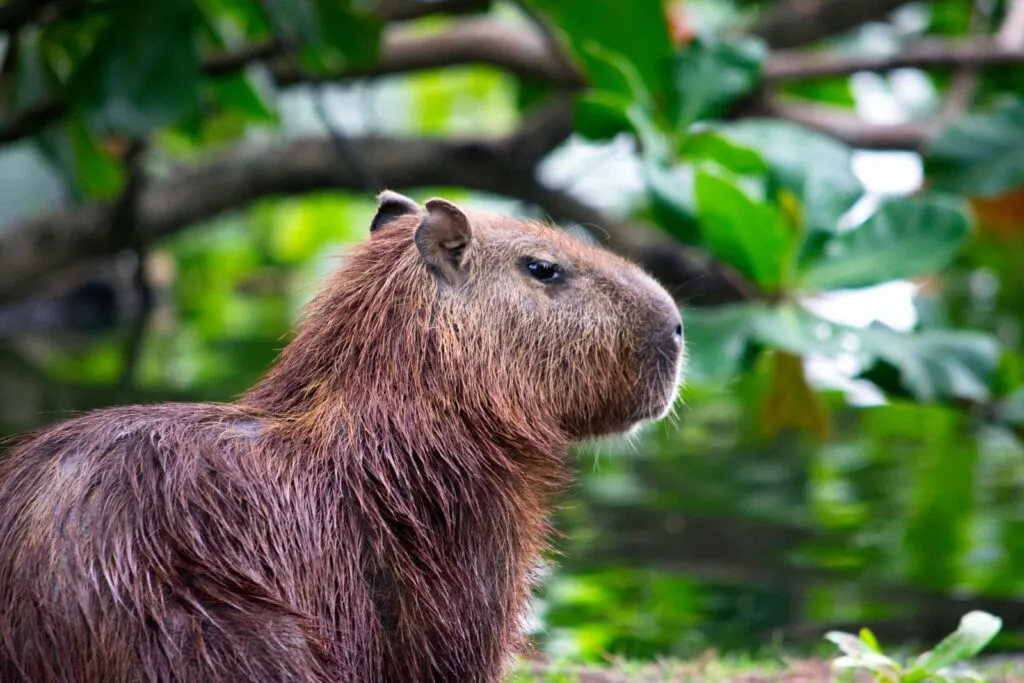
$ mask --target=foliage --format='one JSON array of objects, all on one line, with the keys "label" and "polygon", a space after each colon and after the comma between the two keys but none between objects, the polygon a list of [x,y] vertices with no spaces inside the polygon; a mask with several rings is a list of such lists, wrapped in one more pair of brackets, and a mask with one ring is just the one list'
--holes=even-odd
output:
[{"label": "foliage", "polygon": [[997,635],[1002,626],[1002,620],[984,612],[974,610],[963,617],[957,630],[928,651],[903,664],[884,654],[875,637],[868,628],[861,629],[859,636],[841,632],[830,632],[825,636],[841,649],[845,655],[834,660],[834,666],[838,669],[869,669],[876,681],[888,683],[914,683],[922,681],[952,682],[957,681],[985,681],[983,677],[975,671],[963,668],[955,668],[956,664],[974,657]]},{"label": "foliage", "polygon": [[[547,650],[592,663],[611,653],[645,659],[764,647],[777,632],[818,640],[820,624],[910,620],[915,608],[899,598],[926,589],[939,602],[960,591],[995,600],[1018,594],[1024,585],[1024,525],[1018,509],[1024,486],[1024,103],[1019,69],[979,70],[975,101],[911,155],[923,174],[918,187],[880,192],[863,154],[830,129],[754,105],[770,89],[785,106],[830,105],[851,116],[871,105],[866,82],[898,113],[930,118],[950,88],[950,68],[910,68],[897,73],[771,81],[779,54],[752,26],[774,0],[633,0],[595,5],[581,0],[528,0],[523,3],[478,3],[490,22],[519,12],[509,31],[540,19],[587,85],[572,91],[572,138],[562,151],[569,160],[519,173],[518,148],[505,150],[507,163],[478,174],[508,178],[508,199],[544,203],[540,211],[569,211],[577,199],[620,216],[627,231],[645,224],[668,242],[721,268],[742,294],[721,305],[685,302],[688,379],[675,420],[643,432],[630,441],[581,446],[580,485],[559,517],[565,554],[542,588],[536,638]],[[474,180],[481,137],[506,134],[563,86],[544,83],[528,59],[505,71],[493,58],[371,82],[366,76],[392,45],[442,34],[462,18],[432,14],[397,28],[362,1],[165,0],[53,1],[67,9],[22,27],[0,72],[1,126],[14,126],[20,113],[57,100],[61,113],[0,152],[6,171],[0,211],[15,228],[52,208],[84,216],[125,189],[125,141],[148,141],[148,171],[155,180],[175,179],[210,159],[261,154],[265,140],[323,133],[302,80],[326,81],[325,105],[347,134],[450,143],[445,163],[467,164]],[[327,172],[315,183],[297,183],[172,235],[157,220],[150,256],[170,265],[143,347],[132,398],[225,400],[237,395],[269,365],[340,250],[364,238],[374,204],[368,192],[327,191],[334,176]],[[111,392],[126,365],[122,329],[100,329],[78,336],[8,334],[0,349],[0,428],[11,432],[124,398]],[[813,44],[802,56],[870,55],[921,39],[971,38],[970,2],[924,2]],[[890,325],[875,315],[854,323],[839,315],[854,296],[881,308],[893,284],[914,284],[910,322]],[[438,194],[489,208],[502,200],[416,175],[427,159],[409,155],[418,168],[384,164],[418,199]],[[292,59],[248,61],[243,69],[211,68],[248,49],[272,46],[275,25],[288,37]],[[822,365],[842,376],[844,392],[822,379]],[[986,24],[994,30],[1009,3],[996,2]],[[909,105],[905,79],[910,73],[923,95]],[[600,224],[587,212],[577,217],[600,238]],[[677,289],[715,279],[710,269]],[[238,173],[259,189],[263,177]],[[595,149],[615,159],[593,163]],[[851,386],[870,394],[867,406]]]}]

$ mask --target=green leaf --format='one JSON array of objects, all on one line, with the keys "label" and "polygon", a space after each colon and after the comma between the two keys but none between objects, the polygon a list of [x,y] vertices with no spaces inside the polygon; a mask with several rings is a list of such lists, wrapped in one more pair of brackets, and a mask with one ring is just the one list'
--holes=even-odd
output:
[{"label": "green leaf", "polygon": [[1024,184],[1024,99],[1016,99],[999,105],[991,113],[969,115],[959,119],[943,130],[929,146],[924,156],[925,175],[932,187],[960,194],[990,197]]},{"label": "green leaf", "polygon": [[[337,49],[345,57],[345,65],[349,67],[364,66],[374,63],[378,58],[383,23],[379,18],[359,11],[352,6],[351,0],[313,0],[323,42],[328,45]],[[288,4],[306,4],[300,2]]]},{"label": "green leaf", "polygon": [[725,106],[754,87],[760,79],[761,67],[767,53],[764,43],[759,39],[748,37],[732,43],[696,37],[683,49],[674,55],[669,66],[672,86],[670,93],[669,107],[676,130],[685,132],[694,122],[719,115]]},{"label": "green leaf", "polygon": [[[260,37],[265,38],[269,37],[269,28],[266,24],[262,3],[253,2],[249,0],[194,0],[198,10],[205,19],[208,26],[224,41],[229,36],[253,38]],[[288,12],[302,11],[305,15],[299,20],[308,21],[309,13],[307,3],[290,3],[283,11]],[[280,16],[281,8],[274,2],[270,8],[275,18]]]},{"label": "green leaf", "polygon": [[598,92],[627,97],[630,101],[625,110],[640,110],[649,121],[653,115],[654,103],[649,85],[645,83],[636,65],[623,54],[596,43],[590,42],[583,45],[584,52],[608,68],[609,78],[604,89],[594,89]]},{"label": "green leaf", "polygon": [[856,636],[852,634],[838,631],[830,631],[825,634],[825,638],[836,645],[844,654],[855,659],[874,654],[871,648],[866,643]]},{"label": "green leaf", "polygon": [[898,369],[901,381],[920,400],[958,398],[983,401],[989,398],[989,383],[998,361],[999,346],[993,338],[981,333],[949,330],[931,330],[915,334],[901,334],[877,323],[859,334],[866,349],[883,361]]},{"label": "green leaf", "polygon": [[689,380],[694,383],[721,383],[733,378],[740,370],[754,322],[763,309],[761,304],[737,304],[711,308],[695,308],[686,312],[684,317],[688,352],[687,373]]},{"label": "green leaf", "polygon": [[876,638],[871,630],[865,627],[862,627],[859,632],[859,639],[875,652],[882,653],[882,651]]},{"label": "green leaf", "polygon": [[123,0],[110,13],[111,19],[94,49],[83,61],[68,85],[68,94],[73,104],[85,111],[91,126],[103,132],[123,134],[134,137],[144,137],[155,129],[175,122],[198,108],[201,73],[193,41],[193,29],[198,21],[192,2],[185,0],[163,0],[159,2],[140,2],[136,0]]},{"label": "green leaf", "polygon": [[898,199],[887,202],[862,225],[820,242],[802,256],[798,277],[801,284],[809,289],[822,290],[868,287],[889,281],[934,273],[948,264],[959,250],[970,231],[971,221],[965,205],[958,198],[933,194],[919,197]]},{"label": "green leaf", "polygon": [[272,102],[268,102],[266,98],[262,95],[252,81],[252,77],[247,74],[242,72],[212,80],[210,85],[217,100],[224,108],[244,115],[255,122],[272,122],[276,120],[276,112]]},{"label": "green leaf", "polygon": [[858,657],[846,656],[840,657],[833,661],[832,665],[834,669],[848,669],[865,668],[872,672],[876,681],[890,683],[902,683],[901,669],[897,661],[881,654],[871,652]]},{"label": "green leaf", "polygon": [[57,166],[65,177],[79,199],[110,200],[117,196],[125,179],[122,166],[98,145],[94,135],[88,128],[82,116],[73,114],[63,118],[59,125],[45,130],[35,138],[36,143],[45,156]]},{"label": "green leaf", "polygon": [[783,83],[779,90],[782,95],[814,102],[820,104],[826,104],[841,107],[852,108],[857,104],[851,85],[851,80],[847,74],[838,77],[817,79],[802,81],[798,80]]},{"label": "green leaf", "polygon": [[759,341],[773,348],[781,349],[800,356],[815,355],[834,357],[848,353],[861,362],[868,362],[874,357],[866,349],[860,337],[862,330],[824,320],[801,306],[789,302],[781,305],[764,308],[753,321],[752,334]]},{"label": "green leaf", "polygon": [[697,218],[697,208],[694,193],[693,166],[674,164],[671,142],[663,130],[658,127],[647,109],[635,102],[627,107],[625,113],[640,143],[641,159],[641,172],[654,216],[660,227],[684,244],[702,244]]},{"label": "green leaf", "polygon": [[1000,420],[1009,423],[1019,425],[1024,425],[1024,387],[1016,391],[1001,401],[997,408],[997,415]]},{"label": "green leaf", "polygon": [[311,2],[304,0],[298,2],[289,0],[262,0],[261,5],[270,15],[273,26],[264,26],[270,34],[280,33],[298,42],[303,46],[322,43],[324,39],[322,33],[322,28],[314,6]]},{"label": "green leaf", "polygon": [[124,172],[122,166],[98,145],[95,137],[81,117],[71,117],[65,122],[64,127],[70,141],[77,184],[86,197],[97,199],[113,199],[121,190],[124,180]]},{"label": "green leaf", "polygon": [[[72,113],[53,125],[48,126],[35,136],[33,141],[39,150],[56,168],[73,189],[77,198],[105,200],[117,195],[123,180],[123,173],[119,165],[101,149],[79,114]],[[52,93],[58,79],[43,51],[38,31],[29,30],[24,32],[19,43],[18,76],[12,100],[13,109],[34,104]]]},{"label": "green leaf", "polygon": [[626,113],[632,101],[629,97],[616,93],[600,91],[592,91],[576,96],[574,103],[574,130],[583,137],[597,141],[607,140],[622,132],[631,130],[630,120]]},{"label": "green leaf", "polygon": [[27,30],[19,35],[17,62],[17,75],[11,101],[12,109],[19,109],[36,103],[52,93],[58,85],[58,78],[44,56],[39,37],[39,31]]},{"label": "green leaf", "polygon": [[865,191],[852,169],[852,149],[825,135],[781,119],[752,119],[715,127],[719,133],[739,145],[757,150],[770,167],[773,181],[795,193],[803,208],[805,234],[814,229],[835,232],[838,219],[855,204]]},{"label": "green leaf", "polygon": [[622,55],[628,55],[646,89],[655,92],[662,90],[664,67],[673,53],[669,30],[661,0],[632,0],[628,2],[604,3],[598,9],[588,0],[529,0],[529,4],[535,7],[562,34],[564,41],[579,60],[593,88],[628,94],[617,72],[595,54],[591,48],[597,46]]},{"label": "green leaf", "polygon": [[898,662],[873,649],[868,643],[852,634],[836,631],[826,633],[825,638],[837,645],[844,655],[833,660],[832,665],[834,669],[849,669],[866,668],[882,680],[896,682],[900,680],[901,667]]},{"label": "green leaf", "polygon": [[694,171],[691,166],[677,165],[667,168],[652,162],[646,162],[642,165],[641,172],[651,203],[652,212],[659,226],[681,243],[693,246],[703,246],[694,191]]},{"label": "green leaf", "polygon": [[768,291],[776,290],[783,282],[795,243],[795,235],[787,226],[778,211],[770,205],[754,201],[739,188],[722,179],[699,169],[695,181],[695,193],[703,241],[718,258],[735,267]]},{"label": "green leaf", "polygon": [[739,145],[714,130],[695,132],[685,137],[680,154],[683,159],[695,161],[713,161],[722,167],[734,173],[744,175],[760,175],[768,170],[764,159],[756,150]]},{"label": "green leaf", "polygon": [[917,659],[911,669],[911,673],[933,673],[955,663],[975,656],[998,634],[1002,627],[1002,620],[983,611],[973,611],[963,616],[957,630],[944,639],[930,651]]},{"label": "green leaf", "polygon": [[[825,320],[796,304],[788,303],[774,306],[755,304],[723,307],[722,313],[692,312],[687,317],[687,333],[692,349],[699,345],[708,346],[699,352],[701,375],[711,379],[725,378],[735,371],[749,340],[802,357],[817,355],[831,358],[846,355],[862,366],[878,363],[894,368],[901,382],[915,396],[922,400],[934,400],[954,397],[985,401],[990,393],[988,387],[998,360],[999,348],[994,339],[984,334],[964,331],[934,330],[918,333],[899,333],[878,323],[866,329],[855,328]],[[696,329],[696,342],[690,331],[691,326]]]}]

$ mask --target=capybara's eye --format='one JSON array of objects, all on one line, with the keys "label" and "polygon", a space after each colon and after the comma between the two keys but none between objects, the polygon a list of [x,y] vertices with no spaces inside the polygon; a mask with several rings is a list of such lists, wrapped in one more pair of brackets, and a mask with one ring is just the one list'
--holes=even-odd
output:
[{"label": "capybara's eye", "polygon": [[560,279],[562,275],[562,268],[557,264],[535,259],[526,259],[525,264],[527,272],[536,279],[543,282],[552,282]]}]

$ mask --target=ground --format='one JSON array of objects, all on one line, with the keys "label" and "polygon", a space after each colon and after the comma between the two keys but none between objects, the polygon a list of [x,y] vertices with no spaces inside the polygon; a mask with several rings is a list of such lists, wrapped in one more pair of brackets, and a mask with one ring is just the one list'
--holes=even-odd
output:
[{"label": "ground", "polygon": [[[689,662],[667,662],[656,664],[639,664],[619,663],[606,667],[559,666],[545,663],[522,663],[509,683],[810,683],[871,682],[871,678],[865,675],[841,677],[832,672],[830,659],[796,659],[786,662],[727,662],[711,657]],[[986,683],[1024,683],[1024,659],[1008,662],[1004,661],[992,662],[976,667]]]}]

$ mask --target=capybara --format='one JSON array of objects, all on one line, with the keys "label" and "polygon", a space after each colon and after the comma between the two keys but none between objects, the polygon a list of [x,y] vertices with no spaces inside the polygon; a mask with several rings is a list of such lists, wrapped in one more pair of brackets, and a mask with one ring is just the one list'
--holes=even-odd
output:
[{"label": "capybara", "polygon": [[367,240],[355,247],[306,311],[300,328],[265,376],[236,402],[115,407],[79,415],[21,439],[0,463],[0,678],[5,683],[338,683],[495,682],[528,642],[523,629],[536,569],[550,535],[548,517],[571,478],[569,450],[573,442],[630,431],[668,414],[683,374],[684,344],[680,312],[670,296],[637,266],[544,223],[462,209],[441,198],[423,204],[391,191],[381,193]]}]

